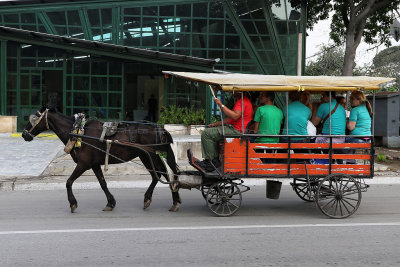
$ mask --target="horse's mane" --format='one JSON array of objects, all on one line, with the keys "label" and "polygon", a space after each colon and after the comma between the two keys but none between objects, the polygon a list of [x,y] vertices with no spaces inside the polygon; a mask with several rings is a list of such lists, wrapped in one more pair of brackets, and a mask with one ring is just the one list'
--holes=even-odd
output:
[{"label": "horse's mane", "polygon": [[55,108],[49,108],[48,111],[53,113],[57,113],[60,116],[66,119],[74,121],[75,120],[73,116],[70,116],[66,115],[61,112],[60,112]]}]

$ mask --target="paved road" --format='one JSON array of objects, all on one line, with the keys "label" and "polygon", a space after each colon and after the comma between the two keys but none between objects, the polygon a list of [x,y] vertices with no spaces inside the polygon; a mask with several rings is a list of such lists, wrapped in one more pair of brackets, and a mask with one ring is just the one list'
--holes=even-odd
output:
[{"label": "paved road", "polygon": [[117,200],[117,208],[112,212],[100,211],[106,203],[103,193],[99,190],[75,190],[79,206],[76,214],[70,214],[65,190],[0,192],[0,256],[2,266],[111,266],[221,266],[321,266],[325,265],[344,266],[400,266],[399,246],[400,242],[400,185],[374,185],[365,193],[360,207],[356,214],[346,220],[334,220],[325,218],[312,203],[303,203],[288,186],[284,186],[280,200],[265,199],[265,186],[253,186],[250,192],[244,193],[243,206],[235,216],[227,218],[213,217],[208,210],[198,190],[182,191],[183,205],[178,213],[167,212],[172,199],[167,188],[156,188],[152,204],[148,210],[142,211],[144,188],[112,190]]}]

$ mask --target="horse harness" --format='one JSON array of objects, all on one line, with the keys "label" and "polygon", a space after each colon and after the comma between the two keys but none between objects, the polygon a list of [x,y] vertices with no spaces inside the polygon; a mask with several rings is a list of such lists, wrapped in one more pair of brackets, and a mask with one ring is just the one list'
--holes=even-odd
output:
[{"label": "horse harness", "polygon": [[46,126],[47,130],[49,130],[48,119],[47,120],[48,109],[45,110],[45,111],[41,113],[38,110],[37,113],[41,116],[39,117],[35,115],[30,115],[29,118],[29,122],[31,123],[32,127],[28,130],[24,129],[24,132],[31,134],[31,133],[35,127],[39,124],[43,117],[45,117],[46,122]]}]

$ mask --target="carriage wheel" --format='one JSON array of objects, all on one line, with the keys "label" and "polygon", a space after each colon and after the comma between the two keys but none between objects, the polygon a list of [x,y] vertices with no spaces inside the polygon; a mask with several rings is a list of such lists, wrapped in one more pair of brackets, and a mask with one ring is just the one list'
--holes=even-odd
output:
[{"label": "carriage wheel", "polygon": [[309,194],[310,189],[308,183],[307,178],[294,178],[292,187],[295,192],[300,198],[301,199],[308,202],[313,202],[314,200],[314,195],[317,189],[318,185],[318,178],[310,178],[311,194]]},{"label": "carriage wheel", "polygon": [[334,218],[345,218],[350,216],[355,213],[359,206],[361,201],[361,190],[358,182],[353,178],[349,176],[342,174],[335,174],[326,177],[320,182],[315,195],[315,200],[318,207],[321,211],[323,213],[329,217]]},{"label": "carriage wheel", "polygon": [[231,216],[239,209],[241,205],[242,197],[241,192],[238,186],[234,183],[227,181],[212,184],[209,189],[207,194],[206,201],[208,208],[215,214],[219,216]]}]

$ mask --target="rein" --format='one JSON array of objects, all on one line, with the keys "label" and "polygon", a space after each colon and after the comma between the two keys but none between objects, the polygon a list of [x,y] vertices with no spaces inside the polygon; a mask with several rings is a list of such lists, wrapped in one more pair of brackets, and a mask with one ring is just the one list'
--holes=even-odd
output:
[{"label": "rein", "polygon": [[41,114],[38,110],[37,112],[40,116],[37,121],[36,121],[34,125],[33,124],[30,130],[29,128],[29,131],[25,129],[24,128],[24,132],[27,132],[28,134],[32,134],[31,133],[35,127],[39,124],[43,117],[45,116],[46,122],[46,127],[48,131],[49,129],[48,120],[47,116],[48,112],[48,109],[47,109],[42,113]]}]

